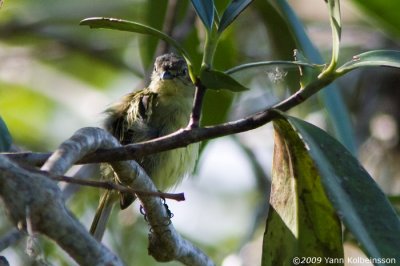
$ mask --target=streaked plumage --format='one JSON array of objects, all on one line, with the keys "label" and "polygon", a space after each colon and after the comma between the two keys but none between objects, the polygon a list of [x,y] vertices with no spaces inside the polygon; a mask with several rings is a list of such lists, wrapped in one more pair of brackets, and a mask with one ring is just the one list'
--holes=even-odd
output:
[{"label": "streaked plumage", "polygon": [[[189,78],[185,61],[173,54],[167,54],[157,57],[150,85],[144,89],[127,95],[118,103],[106,110],[108,117],[105,123],[105,128],[118,139],[123,145],[152,139],[169,134],[188,125],[195,89]],[[192,172],[198,155],[198,144],[192,144],[187,147],[154,154],[141,158],[138,162],[145,170],[160,190],[164,190],[178,184],[185,175]],[[108,216],[111,210],[110,203],[117,197],[109,195],[103,195],[91,229],[96,238],[101,239],[105,228],[104,216]],[[120,204],[122,209],[128,207],[134,199],[131,195],[121,195]],[[105,178],[119,180],[109,167],[106,167]]]}]

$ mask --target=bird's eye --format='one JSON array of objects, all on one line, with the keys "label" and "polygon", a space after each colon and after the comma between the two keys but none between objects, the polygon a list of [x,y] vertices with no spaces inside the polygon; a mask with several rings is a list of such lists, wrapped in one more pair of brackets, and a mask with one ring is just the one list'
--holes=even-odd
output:
[{"label": "bird's eye", "polygon": [[185,67],[182,71],[183,76],[184,75],[187,75],[187,69]]},{"label": "bird's eye", "polygon": [[154,69],[155,73],[157,71],[157,67],[155,65]]}]

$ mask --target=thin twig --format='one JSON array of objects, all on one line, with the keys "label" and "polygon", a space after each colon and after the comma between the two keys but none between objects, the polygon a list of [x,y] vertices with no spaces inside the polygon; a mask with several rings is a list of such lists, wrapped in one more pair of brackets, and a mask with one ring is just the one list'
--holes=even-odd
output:
[{"label": "thin twig", "polygon": [[[135,143],[121,147],[108,149],[99,149],[87,155],[76,163],[81,164],[107,162],[127,160],[134,160],[143,156],[159,152],[187,146],[192,143],[251,130],[266,124],[276,117],[277,113],[272,111],[275,109],[282,111],[286,111],[301,103],[321,89],[331,83],[334,79],[324,77],[313,82],[281,102],[264,110],[244,118],[229,122],[213,126],[203,127],[191,127],[179,130],[171,134],[145,142]],[[34,165],[41,165],[51,155],[48,153],[28,153],[4,153],[4,155],[16,161],[28,163]],[[200,106],[200,100],[195,101],[194,107]],[[195,115],[199,114],[196,110]]]},{"label": "thin twig", "polygon": [[[82,180],[86,180],[90,178],[96,178],[98,179],[100,177],[99,166],[98,164],[88,164],[86,165],[82,165],[77,172],[73,174],[73,178]],[[62,193],[63,191],[63,197],[66,201],[73,195],[83,187],[77,184],[68,183],[67,185],[63,186]]]},{"label": "thin twig", "polygon": [[185,201],[184,193],[168,193],[160,192],[146,191],[138,190],[126,187],[110,181],[106,181],[86,180],[65,176],[59,175],[51,175],[49,172],[41,171],[42,173],[50,176],[54,180],[75,184],[79,184],[80,185],[93,187],[106,189],[120,191],[118,192],[130,193],[145,196],[152,196],[179,201]]},{"label": "thin twig", "polygon": [[30,171],[39,173],[40,174],[45,175],[54,180],[59,181],[66,182],[72,184],[77,184],[79,185],[93,187],[106,189],[120,191],[118,192],[130,193],[145,196],[151,196],[174,200],[179,201],[184,201],[185,199],[184,193],[168,193],[157,191],[146,191],[134,189],[109,181],[104,181],[90,180],[78,178],[71,177],[62,175],[55,175],[50,172],[36,169],[30,166],[20,166]]},{"label": "thin twig", "polygon": [[202,84],[199,78],[197,78],[195,84],[196,88],[195,93],[193,104],[192,112],[191,114],[189,123],[187,128],[190,129],[198,128],[200,124],[200,120],[203,102],[206,90],[205,86]]},{"label": "thin twig", "polygon": [[29,208],[29,220],[31,223],[31,230],[45,235],[53,240],[81,265],[123,265],[122,261],[109,250],[97,241],[88,233],[86,228],[74,217],[66,207],[60,190],[56,183],[40,173],[27,170],[4,156],[0,155],[0,195],[3,201],[9,217],[14,224],[26,230],[27,220],[27,208]]}]

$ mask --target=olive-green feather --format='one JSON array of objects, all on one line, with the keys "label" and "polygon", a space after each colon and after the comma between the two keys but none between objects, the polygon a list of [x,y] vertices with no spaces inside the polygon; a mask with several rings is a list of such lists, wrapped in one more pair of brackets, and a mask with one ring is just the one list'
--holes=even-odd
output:
[{"label": "olive-green feather", "polygon": [[[187,65],[183,59],[173,54],[167,54],[157,58],[149,86],[145,89],[130,93],[119,102],[106,110],[107,118],[105,122],[105,128],[124,145],[149,140],[172,133],[188,125],[195,90],[187,72]],[[158,189],[163,190],[176,186],[185,176],[193,171],[198,155],[199,144],[195,143],[186,147],[149,155],[137,160],[156,185]],[[103,167],[103,178],[120,183],[120,179],[109,165]],[[120,208],[127,208],[136,198],[131,194],[124,193],[120,194]]]}]

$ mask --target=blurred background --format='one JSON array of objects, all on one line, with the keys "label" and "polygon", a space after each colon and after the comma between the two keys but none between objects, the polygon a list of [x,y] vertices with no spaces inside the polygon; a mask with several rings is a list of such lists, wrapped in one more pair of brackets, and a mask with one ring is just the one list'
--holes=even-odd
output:
[{"label": "blurred background", "polygon": [[[95,16],[114,17],[137,21],[163,30],[183,44],[196,63],[200,63],[204,32],[188,0],[121,0],[117,1],[5,0],[0,9],[0,114],[11,132],[15,145],[21,149],[42,152],[51,151],[82,126],[101,126],[104,109],[130,91],[145,87],[153,60],[158,54],[169,51],[169,47],[153,38],[137,34],[100,29],[95,30],[78,25],[82,19]],[[273,151],[273,130],[270,124],[253,131],[205,142],[194,178],[186,179],[175,191],[185,193],[186,202],[167,202],[174,215],[173,223],[182,234],[205,250],[220,266],[260,265],[262,237],[264,231]],[[348,133],[356,145],[359,159],[395,204],[399,204],[400,194],[399,136],[400,106],[400,71],[387,68],[373,68],[355,71],[338,80],[341,98],[353,127]],[[269,60],[293,60],[293,50],[299,48],[287,29],[284,15],[275,8],[274,1],[255,0],[224,34],[215,57],[215,68],[225,70],[244,63]],[[208,93],[205,102],[202,124],[209,125],[240,118],[278,102],[299,89],[299,70],[271,67],[241,72],[233,76],[252,90],[237,95],[226,91]],[[398,16],[400,1],[376,1],[352,0],[341,2],[343,22],[341,58],[342,64],[361,52],[376,49],[399,49],[400,23]],[[148,228],[136,205],[120,213],[115,211],[105,237],[106,245],[119,254],[128,265],[160,265],[147,255]],[[289,0],[290,5],[299,17],[311,40],[327,61],[330,57],[331,35],[327,10],[323,0]],[[89,228],[99,197],[99,190],[84,187],[74,188],[61,184],[68,192],[68,205],[81,222]],[[330,114],[319,97],[314,97],[289,112],[293,115],[305,119],[335,135],[329,118]],[[74,264],[63,251],[46,238],[40,238],[43,258],[58,266]],[[29,265],[34,263],[25,253],[26,239],[21,239],[0,253],[14,265]],[[350,236],[346,234],[346,256],[363,255]],[[12,229],[2,209],[0,209],[0,239]],[[86,178],[97,178],[96,170],[80,173]],[[221,12],[230,0],[215,1]]]}]

